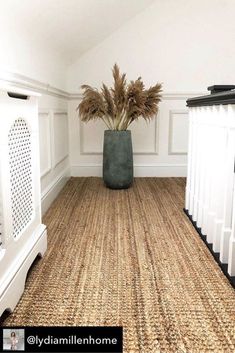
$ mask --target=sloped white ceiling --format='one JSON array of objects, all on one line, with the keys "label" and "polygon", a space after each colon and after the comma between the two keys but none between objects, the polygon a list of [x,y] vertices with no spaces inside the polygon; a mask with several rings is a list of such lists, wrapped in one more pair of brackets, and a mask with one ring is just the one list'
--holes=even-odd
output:
[{"label": "sloped white ceiling", "polygon": [[70,62],[77,58],[86,51],[100,42],[127,21],[150,5],[155,0],[6,0],[0,0],[0,11],[2,16],[13,24],[30,33],[34,40],[49,45],[53,49],[57,50],[60,55]]}]

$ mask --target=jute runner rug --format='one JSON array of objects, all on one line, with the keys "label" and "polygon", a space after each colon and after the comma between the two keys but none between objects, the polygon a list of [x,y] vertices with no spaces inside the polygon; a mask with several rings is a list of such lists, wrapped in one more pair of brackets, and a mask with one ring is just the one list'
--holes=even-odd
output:
[{"label": "jute runner rug", "polygon": [[120,325],[124,327],[124,346],[127,353],[187,352],[191,353],[216,352],[235,353],[235,298],[234,291],[183,212],[185,180],[181,178],[137,178],[129,190],[116,191],[105,188],[100,178],[71,178],[45,216],[44,221],[48,228],[48,250],[44,258],[35,263],[28,277],[24,294],[14,313],[7,317],[3,325]]}]

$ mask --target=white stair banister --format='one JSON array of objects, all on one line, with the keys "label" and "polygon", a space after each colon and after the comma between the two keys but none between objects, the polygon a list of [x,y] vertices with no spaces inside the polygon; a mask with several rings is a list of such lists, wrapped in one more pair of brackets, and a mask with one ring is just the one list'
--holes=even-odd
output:
[{"label": "white stair banister", "polygon": [[235,285],[235,179],[234,175],[235,151],[235,85],[219,85],[210,87],[211,94],[206,96],[192,98],[187,101],[189,109],[190,128],[189,139],[188,171],[186,189],[185,211],[190,218],[198,232],[219,263],[222,269],[233,285]]}]

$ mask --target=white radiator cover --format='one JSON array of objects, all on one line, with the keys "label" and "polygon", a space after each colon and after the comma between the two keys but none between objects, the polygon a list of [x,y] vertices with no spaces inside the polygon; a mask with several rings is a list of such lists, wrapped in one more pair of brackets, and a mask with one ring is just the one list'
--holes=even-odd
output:
[{"label": "white radiator cover", "polygon": [[187,175],[186,196],[185,208],[196,224],[197,228],[201,229],[201,233],[206,236],[207,243],[212,244],[214,254],[219,252],[220,262],[223,264],[228,264],[228,273],[231,277],[235,275],[235,188],[234,184],[235,180],[234,175],[235,151],[235,104],[221,105],[194,107],[189,108],[189,117],[190,121],[189,134],[188,173]]},{"label": "white radiator cover", "polygon": [[[0,87],[0,199],[0,316],[6,310],[13,311],[24,290],[27,273],[37,255],[43,255],[47,247],[46,227],[41,222],[40,176],[39,163],[38,124],[38,94],[12,87]],[[13,93],[14,97],[10,97]]]}]

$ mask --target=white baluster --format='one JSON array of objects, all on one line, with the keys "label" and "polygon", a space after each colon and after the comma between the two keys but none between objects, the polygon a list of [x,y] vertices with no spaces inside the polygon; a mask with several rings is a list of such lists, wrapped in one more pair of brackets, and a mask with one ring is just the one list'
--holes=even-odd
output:
[{"label": "white baluster", "polygon": [[213,121],[211,131],[211,138],[210,140],[212,151],[210,158],[211,161],[210,166],[210,183],[209,204],[209,208],[207,218],[208,216],[207,225],[207,231],[206,235],[208,243],[213,243],[213,231],[216,213],[216,199],[215,195],[217,191],[218,177],[217,168],[218,170],[217,161],[217,156],[219,152],[219,129],[218,125],[219,115],[218,106],[212,106],[212,117]]},{"label": "white baluster", "polygon": [[187,179],[186,184],[185,203],[185,208],[188,212],[190,207],[191,189],[191,185],[192,179],[191,181],[192,165],[193,141],[193,120],[194,108],[191,108],[189,112],[189,131],[188,150],[188,156],[187,161],[188,159],[187,168]]},{"label": "white baluster", "polygon": [[234,172],[235,150],[235,107],[230,105],[228,107],[228,114],[227,121],[228,119],[227,134],[227,146],[225,164],[225,173],[226,177],[225,182],[224,212],[223,219],[224,217],[224,224],[222,232],[221,240],[220,245],[220,261],[223,263],[228,263],[229,244],[229,240],[231,236],[232,230],[232,223],[233,201],[233,192],[232,192],[234,184]]},{"label": "white baluster", "polygon": [[227,129],[226,129],[228,113],[227,112],[227,107],[221,105],[219,108],[218,120],[217,125],[218,123],[218,137],[217,146],[218,144],[217,153],[217,159],[216,166],[217,164],[216,173],[216,191],[214,196],[215,198],[216,209],[214,223],[212,231],[213,235],[213,252],[220,252],[220,244],[222,233],[224,218],[224,208],[225,186],[225,178],[226,180],[225,166],[227,147]]},{"label": "white baluster", "polygon": [[232,223],[232,230],[229,242],[229,249],[228,266],[228,272],[230,276],[235,276],[235,190],[235,184],[234,182],[233,193],[233,204]]},{"label": "white baluster", "polygon": [[196,142],[197,138],[197,108],[194,108],[194,110],[192,113],[192,141],[192,152],[191,154],[192,158],[191,167],[191,174],[190,178],[191,182],[190,189],[190,196],[189,209],[189,213],[192,217],[193,213],[194,200],[195,184],[195,180],[196,160],[196,154],[197,146]]},{"label": "white baluster", "polygon": [[200,181],[199,182],[199,189],[198,204],[198,208],[197,227],[201,229],[203,222],[203,207],[204,203],[205,185],[206,164],[206,157],[205,148],[207,137],[206,130],[205,132],[206,122],[206,111],[205,107],[201,107],[201,119],[200,126],[201,124],[200,141],[200,158],[201,162],[199,174]]},{"label": "white baluster", "polygon": [[213,118],[211,111],[211,107],[205,107],[204,110],[205,125],[204,126],[205,138],[203,143],[205,163],[204,166],[204,184],[205,184],[202,197],[202,215],[201,232],[204,236],[205,235],[207,234],[208,224],[208,219],[209,201],[210,197],[211,177],[211,161],[212,145],[211,141],[212,131],[212,126],[211,121]]},{"label": "white baluster", "polygon": [[194,181],[194,187],[193,206],[192,218],[195,222],[197,221],[198,211],[198,201],[199,185],[199,181],[200,161],[200,115],[200,111],[201,111],[200,107],[195,109],[197,109],[197,113],[196,120],[197,118],[196,124],[196,128],[195,147],[195,158]]}]

